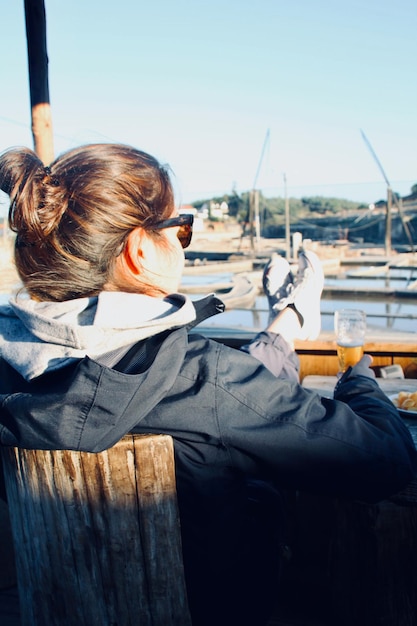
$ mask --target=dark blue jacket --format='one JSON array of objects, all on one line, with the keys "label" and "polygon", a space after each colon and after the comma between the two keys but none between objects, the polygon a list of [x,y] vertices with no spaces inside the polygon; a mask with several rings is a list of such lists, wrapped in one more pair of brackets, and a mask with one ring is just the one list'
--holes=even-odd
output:
[{"label": "dark blue jacket", "polygon": [[[266,483],[276,490],[294,489],[373,502],[383,499],[403,488],[417,472],[417,454],[408,430],[393,405],[379,388],[375,380],[362,376],[347,375],[338,384],[334,399],[323,398],[291,381],[277,378],[252,355],[228,347],[181,328],[157,337],[144,363],[136,367],[137,352],[143,350],[143,343],[135,345],[115,368],[109,369],[88,358],[28,382],[0,359],[0,442],[4,445],[50,449],[56,448],[97,451],[110,447],[128,432],[147,433],[168,433],[174,437],[179,502],[184,540],[184,557],[194,624],[224,624],[231,620],[222,604],[228,602],[235,617],[237,597],[244,608],[239,624],[257,624],[250,615],[250,594],[261,574],[247,567],[250,559],[241,546],[247,545],[252,522],[247,506],[252,484]],[[279,349],[275,335],[263,332],[261,338],[267,352]],[[254,525],[253,546],[261,539],[259,525]],[[258,566],[266,571],[269,565],[261,560]]]}]

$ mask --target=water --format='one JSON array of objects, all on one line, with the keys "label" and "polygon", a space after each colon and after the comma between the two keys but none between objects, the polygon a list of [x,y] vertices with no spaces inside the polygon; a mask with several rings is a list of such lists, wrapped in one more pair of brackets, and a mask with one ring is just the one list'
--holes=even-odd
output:
[{"label": "water", "polygon": [[[322,326],[323,331],[333,331],[333,318],[335,310],[341,308],[360,308],[366,311],[367,317],[367,327],[379,330],[383,329],[401,332],[417,332],[417,300],[412,302],[408,300],[395,302],[385,302],[360,301],[349,299],[331,299],[323,298],[321,302]],[[267,325],[269,316],[267,300],[265,296],[258,296],[252,309],[248,310],[242,309],[229,311],[203,322],[205,326],[231,327],[238,328],[248,328],[261,331]],[[194,298],[199,296],[191,296]]]},{"label": "water", "polygon": [[[366,311],[367,317],[367,327],[373,329],[415,333],[417,329],[417,290],[414,299],[390,300],[385,301],[369,298],[358,300],[357,296],[353,299],[348,297],[344,298],[331,298],[324,295],[321,301],[322,327],[323,331],[333,331],[333,322],[334,310],[342,308],[360,308]],[[417,270],[405,268],[396,270],[390,269],[388,277],[381,267],[380,276],[361,278],[352,275],[357,270],[365,272],[370,270],[364,267],[348,270],[344,276],[338,277],[326,277],[325,282],[327,286],[347,286],[354,285],[363,288],[368,286],[370,290],[385,287],[390,287],[396,289],[405,289],[409,283],[417,279]],[[267,298],[263,295],[258,295],[252,309],[238,309],[227,311],[204,322],[204,326],[213,327],[239,328],[257,331],[265,328],[268,323],[269,312]],[[201,284],[201,294],[197,295],[193,294],[189,297],[196,299],[211,292],[210,284],[229,283],[233,280],[233,274],[224,272],[220,274],[195,276],[183,276],[183,286]],[[9,294],[0,294],[0,304],[7,303]]]},{"label": "water", "polygon": [[[342,308],[360,308],[366,312],[367,318],[367,325],[368,329],[413,333],[417,331],[417,289],[414,299],[396,299],[389,297],[385,301],[380,297],[374,299],[370,296],[361,298],[348,296],[335,298],[327,295],[323,296],[321,301],[322,327],[323,331],[334,331],[333,318],[335,310]],[[349,270],[342,276],[325,278],[325,285],[346,287],[353,286],[373,290],[381,288],[389,288],[397,290],[405,290],[409,284],[417,279],[417,268],[390,269],[388,275],[383,268],[373,270],[379,274],[362,278],[355,275],[356,271],[369,272],[369,267],[356,267]],[[259,295],[251,309],[243,309],[227,311],[205,322],[204,326],[243,328],[257,331],[263,329],[267,325],[269,315],[267,298],[263,295]],[[199,276],[192,276],[184,277],[183,285],[200,283],[202,287],[202,295],[210,292],[210,283],[215,283],[232,281],[234,275],[228,274]],[[191,295],[194,299],[200,296]]]}]

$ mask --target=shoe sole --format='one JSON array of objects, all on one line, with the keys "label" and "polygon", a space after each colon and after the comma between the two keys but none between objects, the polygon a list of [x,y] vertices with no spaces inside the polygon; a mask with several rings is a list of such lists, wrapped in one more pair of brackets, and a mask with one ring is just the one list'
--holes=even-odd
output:
[{"label": "shoe sole", "polygon": [[[316,280],[318,289],[320,289],[320,300],[324,285],[324,273],[321,261],[315,253],[308,251],[302,253],[307,260],[309,266],[312,271],[314,276]],[[319,312],[319,323],[310,329],[309,333],[305,338],[303,335],[303,339],[308,340],[315,340],[319,336],[321,329],[321,315]]]},{"label": "shoe sole", "polygon": [[[269,284],[268,277],[269,272],[273,272],[273,267],[275,263],[279,263],[287,272],[284,277],[291,273],[291,269],[290,265],[284,257],[279,256],[278,259],[271,258],[264,268],[262,278],[262,284],[264,293],[267,297],[270,309],[272,315],[272,308],[277,302],[276,295],[277,293],[284,283],[282,282],[278,285],[277,289],[273,292],[269,289],[268,282]],[[282,272],[284,275],[284,270]]]}]

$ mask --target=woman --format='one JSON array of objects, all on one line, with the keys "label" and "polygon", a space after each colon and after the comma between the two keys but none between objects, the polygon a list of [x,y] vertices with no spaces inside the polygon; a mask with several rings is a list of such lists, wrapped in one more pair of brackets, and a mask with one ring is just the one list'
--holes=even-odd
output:
[{"label": "woman", "polygon": [[98,451],[111,446],[128,432],[164,432],[173,435],[188,595],[194,625],[262,625],[275,598],[283,520],[280,490],[293,488],[374,502],[402,489],[417,471],[417,455],[409,433],[392,404],[378,388],[367,356],[338,382],[334,400],[322,398],[298,384],[298,360],[292,346],[297,337],[314,338],[320,330],[320,298],[323,282],[320,264],[313,253],[300,254],[298,273],[293,277],[287,262],[277,256],[266,269],[264,280],[271,306],[276,313],[268,327],[240,352],[189,331],[205,316],[222,311],[221,302],[212,297],[196,303],[177,293],[184,262],[184,249],[190,242],[193,218],[177,214],[168,173],[153,157],[125,145],[89,145],[65,153],[46,168],[30,149],[9,150],[0,159],[0,188],[12,197],[8,223],[16,233],[15,261],[26,290],[0,309],[0,443],[32,448],[63,448]]}]

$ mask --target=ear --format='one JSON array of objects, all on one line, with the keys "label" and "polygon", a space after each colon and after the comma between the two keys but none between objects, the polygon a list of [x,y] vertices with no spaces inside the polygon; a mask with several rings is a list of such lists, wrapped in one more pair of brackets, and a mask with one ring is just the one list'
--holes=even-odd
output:
[{"label": "ear", "polygon": [[123,261],[127,269],[136,276],[142,273],[142,260],[144,255],[142,249],[144,232],[142,228],[138,227],[129,233],[127,240],[122,253]]}]

